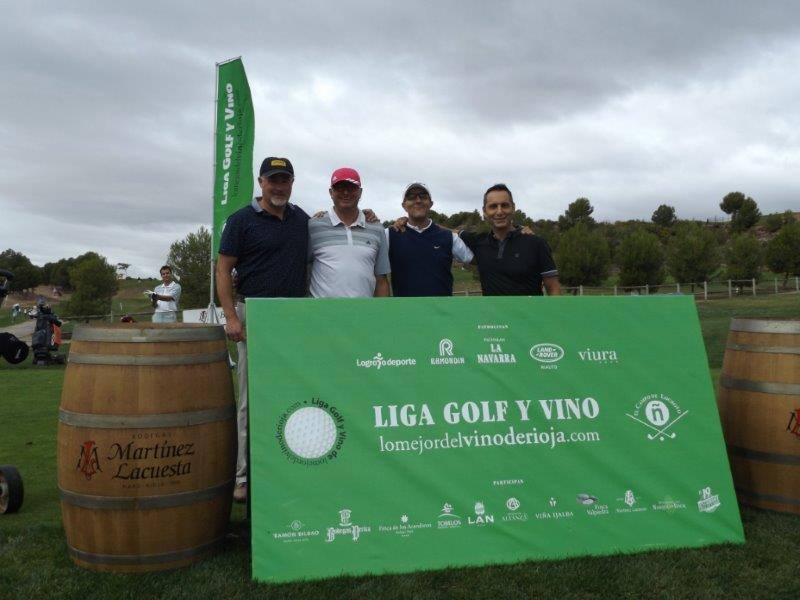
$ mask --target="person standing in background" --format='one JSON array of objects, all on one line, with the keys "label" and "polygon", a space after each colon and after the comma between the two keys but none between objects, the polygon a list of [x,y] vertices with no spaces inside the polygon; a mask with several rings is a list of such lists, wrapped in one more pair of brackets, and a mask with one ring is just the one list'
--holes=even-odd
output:
[{"label": "person standing in background", "polygon": [[155,309],[152,320],[155,323],[172,323],[177,322],[177,317],[178,305],[181,293],[181,286],[173,280],[172,269],[169,265],[163,265],[160,270],[160,275],[162,280],[162,284],[155,287],[153,292],[150,297]]}]

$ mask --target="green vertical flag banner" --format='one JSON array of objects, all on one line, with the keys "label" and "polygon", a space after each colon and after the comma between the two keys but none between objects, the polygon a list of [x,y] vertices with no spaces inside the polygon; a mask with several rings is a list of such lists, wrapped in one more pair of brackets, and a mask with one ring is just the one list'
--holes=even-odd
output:
[{"label": "green vertical flag banner", "polygon": [[254,579],[278,582],[353,574],[399,573],[427,569],[743,542],[744,537],[693,297],[440,298],[247,300],[251,441],[252,569]]},{"label": "green vertical flag banner", "polygon": [[213,255],[218,252],[222,231],[228,216],[249,202],[252,198],[253,182],[254,113],[249,86],[242,61],[239,58],[217,65],[217,107],[215,141],[215,168],[214,191],[213,232]]}]

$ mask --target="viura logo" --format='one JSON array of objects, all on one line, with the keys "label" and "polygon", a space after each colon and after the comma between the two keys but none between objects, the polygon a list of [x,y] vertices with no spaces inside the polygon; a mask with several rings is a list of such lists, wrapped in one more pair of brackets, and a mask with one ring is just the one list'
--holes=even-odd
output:
[{"label": "viura logo", "polygon": [[560,361],[565,355],[564,349],[559,345],[552,343],[540,343],[531,347],[529,351],[531,358],[540,363],[540,369],[557,369],[558,367],[556,363]]},{"label": "viura logo", "polygon": [[618,356],[616,350],[602,349],[603,350],[588,348],[578,351],[578,355],[581,361],[599,363],[605,364],[618,362]]}]

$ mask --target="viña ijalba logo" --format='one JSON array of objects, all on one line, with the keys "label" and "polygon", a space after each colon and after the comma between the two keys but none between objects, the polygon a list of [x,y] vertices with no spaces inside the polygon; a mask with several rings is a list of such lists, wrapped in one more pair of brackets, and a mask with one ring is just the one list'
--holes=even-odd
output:
[{"label": "vi\u00f1a ijalba logo", "polygon": [[658,439],[663,442],[667,439],[675,439],[677,434],[671,430],[676,423],[688,414],[688,410],[682,410],[676,401],[663,394],[651,394],[643,397],[635,406],[632,414],[625,413],[628,417],[644,426],[650,430],[647,434],[647,440],[653,440]]},{"label": "vi\u00f1a ijalba logo", "polygon": [[415,366],[417,361],[413,358],[385,358],[380,351],[375,356],[370,359],[356,359],[356,366],[362,368],[375,368],[378,370],[389,367],[398,367]]},{"label": "vi\u00f1a ijalba logo", "polygon": [[454,346],[453,342],[449,339],[445,338],[440,341],[438,347],[438,357],[430,357],[430,364],[435,366],[444,365],[461,365],[465,364],[465,358],[462,356],[454,356],[453,350]]},{"label": "vi\u00f1a ijalba logo", "polygon": [[540,368],[546,370],[559,368],[557,364],[565,355],[564,349],[559,345],[552,343],[540,343],[531,347],[529,351],[531,358],[540,363]]}]

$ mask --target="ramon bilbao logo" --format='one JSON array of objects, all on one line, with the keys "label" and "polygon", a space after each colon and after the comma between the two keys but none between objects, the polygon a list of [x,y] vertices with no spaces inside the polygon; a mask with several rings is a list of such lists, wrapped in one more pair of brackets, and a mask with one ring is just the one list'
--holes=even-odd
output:
[{"label": "ramon bilbao logo", "polygon": [[651,441],[657,439],[662,442],[668,439],[676,439],[677,433],[671,430],[675,424],[688,414],[689,410],[683,410],[676,401],[663,394],[648,394],[636,403],[632,414],[625,413],[631,419],[639,423],[648,429],[647,439]]}]

